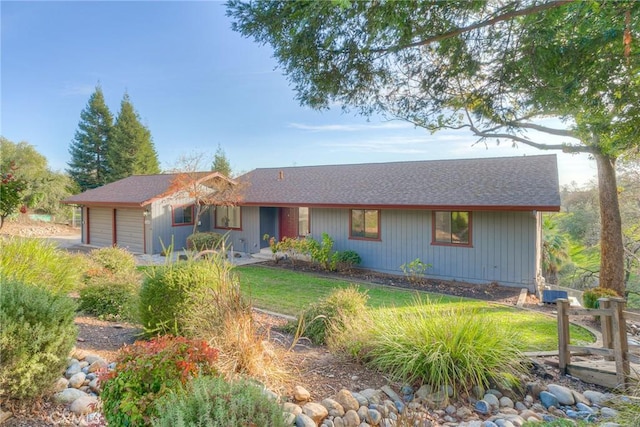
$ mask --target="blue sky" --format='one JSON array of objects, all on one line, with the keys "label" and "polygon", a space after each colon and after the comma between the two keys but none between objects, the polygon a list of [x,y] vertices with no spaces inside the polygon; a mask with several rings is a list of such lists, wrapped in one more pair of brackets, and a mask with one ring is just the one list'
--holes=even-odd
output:
[{"label": "blue sky", "polygon": [[[150,129],[163,170],[175,166],[178,157],[195,153],[213,154],[220,143],[236,173],[262,167],[528,155],[543,154],[538,150],[522,146],[513,149],[507,140],[500,145],[474,145],[476,139],[466,131],[444,131],[433,134],[400,121],[389,121],[376,117],[368,119],[336,110],[318,112],[299,105],[287,80],[278,69],[269,46],[261,46],[232,32],[223,2],[17,2],[1,1],[1,134],[13,142],[28,141],[47,157],[52,170],[64,170],[69,159],[68,150],[89,97],[100,82],[109,108],[116,116],[124,92],[128,93],[144,124]],[[585,183],[595,176],[595,163],[583,155],[558,154],[561,184]]]}]

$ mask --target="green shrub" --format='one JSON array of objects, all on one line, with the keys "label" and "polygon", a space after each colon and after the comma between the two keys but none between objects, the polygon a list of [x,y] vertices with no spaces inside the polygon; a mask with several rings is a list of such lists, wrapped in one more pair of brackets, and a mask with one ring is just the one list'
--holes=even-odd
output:
[{"label": "green shrub", "polygon": [[103,404],[103,413],[109,425],[132,427],[150,425],[152,418],[157,415],[155,400],[173,391],[181,391],[188,381],[200,375],[216,374],[215,364],[218,352],[203,341],[195,341],[182,337],[162,336],[147,342],[137,342],[133,345],[124,347],[120,352],[116,360],[116,369],[100,376],[102,387],[101,397]]},{"label": "green shrub", "polygon": [[80,290],[79,309],[85,312],[107,320],[116,320],[137,321],[139,282],[139,277],[136,275],[131,278],[136,281],[129,282],[125,281],[104,279],[99,281],[94,280],[92,283]]},{"label": "green shrub", "polygon": [[128,273],[135,271],[136,265],[136,260],[132,253],[125,249],[120,247],[106,247],[103,248],[92,250],[89,255],[97,264],[103,267],[113,274]]},{"label": "green shrub", "polygon": [[213,331],[221,324],[225,313],[229,312],[233,313],[250,311],[250,304],[242,298],[237,280],[231,273],[231,266],[220,254],[199,260],[192,259],[162,266],[156,266],[148,270],[140,294],[140,318],[148,334],[172,332],[177,335],[186,334],[190,336],[205,336]]},{"label": "green shrub", "polygon": [[409,281],[413,283],[418,283],[423,279],[426,271],[433,266],[424,262],[419,258],[417,258],[412,261],[401,265],[400,268]]},{"label": "green shrub", "polygon": [[331,254],[334,242],[332,238],[326,233],[322,233],[322,240],[319,242],[310,237],[306,239],[308,240],[309,251],[312,261],[316,263],[326,270],[331,270]]},{"label": "green shrub", "polygon": [[57,249],[55,245],[43,239],[9,238],[0,240],[0,273],[4,278],[39,287],[55,293],[65,294],[79,287],[82,282],[82,264],[76,262],[76,257],[66,252]]},{"label": "green shrub", "polygon": [[343,251],[338,251],[333,254],[331,258],[331,270],[348,270],[361,263],[362,260],[358,253],[352,250],[347,250]]},{"label": "green shrub", "polygon": [[41,396],[48,392],[65,367],[67,358],[76,340],[77,329],[74,323],[75,305],[71,299],[65,296],[53,294],[47,290],[19,282],[0,279],[0,397],[5,397],[23,399]]},{"label": "green shrub", "polygon": [[237,427],[256,426],[275,427],[286,426],[282,407],[265,395],[262,389],[254,383],[245,380],[229,383],[218,377],[203,377],[195,378],[189,385],[186,393],[175,393],[167,396],[159,401],[157,405],[159,417],[152,422],[154,427],[194,426],[207,427]]},{"label": "green shrub", "polygon": [[222,234],[214,232],[198,232],[188,236],[186,241],[187,243],[187,249],[192,250],[198,251],[209,250],[213,250],[218,249],[223,241],[224,236]]},{"label": "green shrub", "polygon": [[598,299],[603,298],[615,298],[619,296],[614,290],[606,288],[597,287],[588,290],[583,293],[583,304],[585,308],[590,308],[594,309],[599,307]]},{"label": "green shrub", "polygon": [[146,272],[140,293],[139,312],[142,324],[148,335],[170,333],[181,336],[186,326],[180,321],[181,314],[189,301],[190,291],[194,294],[204,294],[206,288],[213,286],[217,283],[218,273],[211,263],[204,260],[197,261],[192,259],[188,260],[150,268]]},{"label": "green shrub", "polygon": [[326,299],[322,300],[317,303],[310,306],[302,312],[297,322],[293,320],[284,328],[291,332],[295,331],[296,335],[305,337],[315,344],[326,344],[327,330],[332,329],[341,329],[345,322],[350,318],[365,310],[366,304],[368,297],[366,293],[360,292],[357,287],[353,286],[348,288],[336,289],[329,294]]},{"label": "green shrub", "polygon": [[491,384],[511,386],[518,380],[518,374],[524,371],[523,357],[518,348],[518,334],[473,309],[458,305],[443,306],[416,298],[414,305],[402,310],[381,310],[369,311],[364,319],[362,315],[353,322],[345,322],[342,331],[332,331],[330,343],[333,348],[357,357],[397,380],[408,383],[420,382],[431,385],[435,389],[450,385],[455,390],[467,390],[476,385],[486,388]]}]

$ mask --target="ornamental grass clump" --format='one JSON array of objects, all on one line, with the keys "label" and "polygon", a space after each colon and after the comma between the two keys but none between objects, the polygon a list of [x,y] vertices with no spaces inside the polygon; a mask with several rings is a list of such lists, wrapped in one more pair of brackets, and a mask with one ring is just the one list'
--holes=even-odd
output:
[{"label": "ornamental grass clump", "polygon": [[66,365],[67,357],[76,341],[77,329],[74,323],[75,303],[67,296],[53,294],[49,291],[32,285],[12,280],[0,279],[0,399],[6,397],[20,399],[27,399],[41,396],[50,391]]},{"label": "ornamental grass clump", "polygon": [[168,395],[157,402],[157,411],[159,415],[153,422],[153,427],[178,427],[195,426],[218,427],[245,427],[250,426],[283,427],[289,425],[285,421],[282,407],[266,395],[261,387],[252,382],[245,380],[228,382],[218,377],[203,376],[193,380],[184,393],[175,393]]},{"label": "ornamental grass clump", "polygon": [[368,299],[366,292],[361,292],[357,286],[351,286],[347,288],[340,288],[333,291],[324,299],[316,303],[311,305],[301,313],[297,321],[292,321],[284,327],[287,331],[295,333],[296,337],[303,336],[307,338],[313,343],[319,345],[326,343],[328,331],[332,330],[337,333],[344,328],[346,323],[366,309],[366,303]]},{"label": "ornamental grass clump", "polygon": [[520,374],[526,371],[524,358],[519,349],[517,333],[506,326],[483,315],[477,310],[460,305],[433,304],[429,300],[416,297],[413,306],[403,309],[380,309],[368,312],[366,317],[360,317],[358,324],[347,323],[343,333],[331,334],[330,345],[362,360],[399,381],[428,384],[437,389],[448,385],[457,391],[467,391],[474,386],[488,387],[492,385],[510,387],[517,384]]},{"label": "ornamental grass clump", "polygon": [[77,263],[77,257],[57,249],[55,245],[42,239],[12,237],[0,239],[0,273],[5,279],[14,280],[48,290],[56,294],[65,294],[74,290],[80,286],[82,281],[82,263]]}]

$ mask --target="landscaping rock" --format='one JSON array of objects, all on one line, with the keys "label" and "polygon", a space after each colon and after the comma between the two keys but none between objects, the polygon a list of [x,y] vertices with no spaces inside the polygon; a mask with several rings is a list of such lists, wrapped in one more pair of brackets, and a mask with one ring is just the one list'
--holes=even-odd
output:
[{"label": "landscaping rock", "polygon": [[553,394],[561,405],[575,405],[575,399],[572,390],[567,387],[555,384],[549,384],[547,387],[549,392]]},{"label": "landscaping rock", "polygon": [[[355,398],[351,392],[345,389],[343,389],[338,392],[334,398],[336,402],[337,402],[341,405],[345,412],[351,410],[357,411],[360,406],[362,406],[359,400]],[[364,406],[368,403],[365,398]],[[361,396],[364,398],[364,396],[360,395]]]},{"label": "landscaping rock", "polygon": [[71,412],[72,412],[78,415],[82,415],[90,413],[94,411],[98,405],[98,401],[97,397],[91,396],[82,396],[77,399],[71,404],[70,408]]},{"label": "landscaping rock", "polygon": [[303,387],[301,386],[295,386],[293,392],[293,396],[296,401],[303,402],[308,401],[310,398],[310,392]]},{"label": "landscaping rock", "polygon": [[302,407],[302,411],[304,415],[306,415],[318,424],[322,422],[322,420],[328,416],[328,411],[325,407],[320,404],[312,402],[309,402]]},{"label": "landscaping rock", "polygon": [[74,388],[68,388],[64,390],[55,394],[53,398],[55,402],[60,403],[66,404],[70,404],[76,400],[81,397],[87,396],[87,393]]}]

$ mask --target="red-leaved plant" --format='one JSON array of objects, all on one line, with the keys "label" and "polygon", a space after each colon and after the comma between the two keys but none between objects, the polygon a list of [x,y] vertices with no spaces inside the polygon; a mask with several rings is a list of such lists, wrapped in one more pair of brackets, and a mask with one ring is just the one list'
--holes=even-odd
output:
[{"label": "red-leaved plant", "polygon": [[113,371],[102,373],[99,378],[102,385],[102,398],[105,417],[110,425],[128,426],[132,427],[150,425],[152,417],[156,414],[155,400],[171,391],[178,391],[190,380],[200,375],[209,375],[218,374],[215,366],[218,356],[218,350],[209,346],[206,341],[189,339],[184,337],[162,336],[148,341],[139,341],[122,349],[116,360],[116,367]]}]

